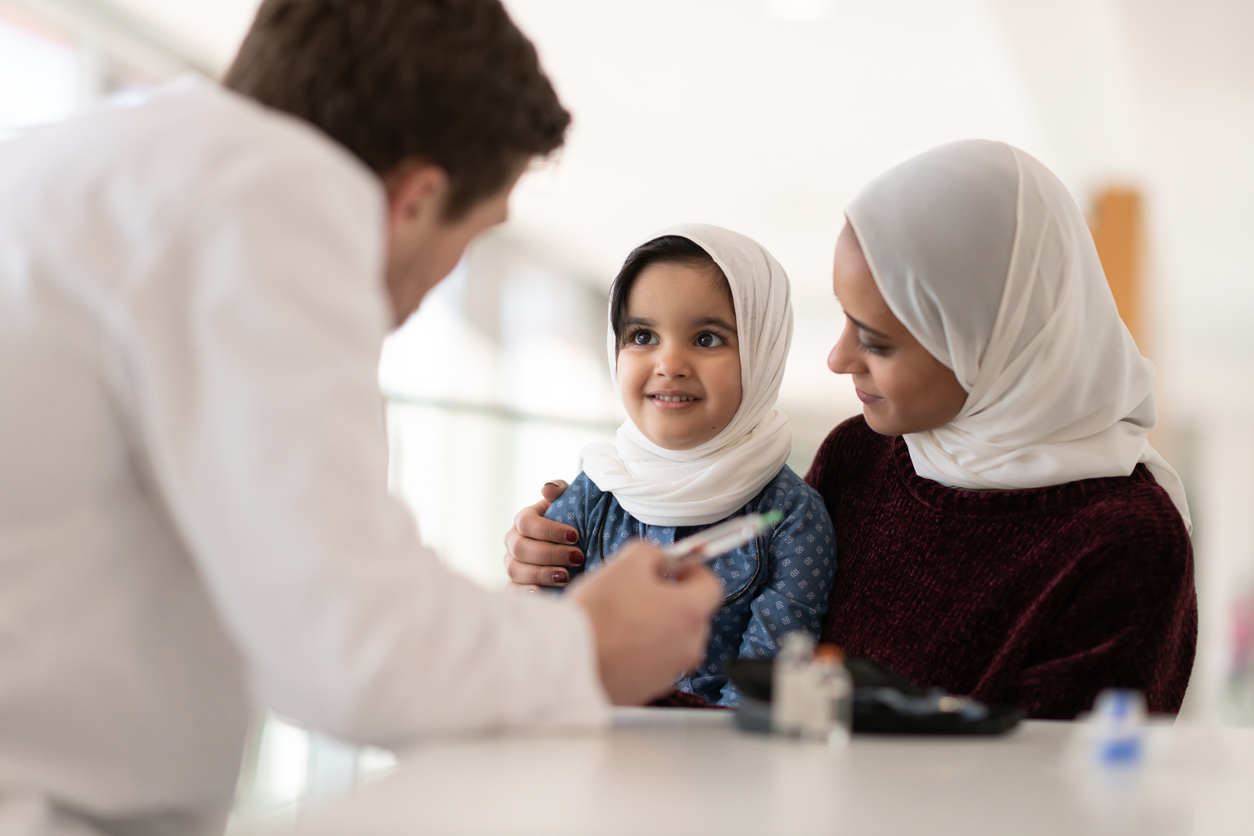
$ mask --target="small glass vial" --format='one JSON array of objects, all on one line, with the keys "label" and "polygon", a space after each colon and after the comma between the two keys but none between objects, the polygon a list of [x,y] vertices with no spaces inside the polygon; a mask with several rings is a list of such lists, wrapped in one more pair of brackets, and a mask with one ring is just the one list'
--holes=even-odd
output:
[{"label": "small glass vial", "polygon": [[1089,723],[1089,732],[1092,757],[1095,763],[1103,767],[1132,768],[1139,766],[1142,760],[1146,730],[1146,713],[1144,697],[1139,691],[1124,689],[1107,689],[1098,695]]},{"label": "small glass vial", "polygon": [[784,634],[780,641],[780,649],[773,662],[772,669],[772,685],[771,718],[772,731],[778,734],[795,735],[800,733],[810,709],[811,678],[809,669],[813,660],[815,639],[809,632],[795,631]]},{"label": "small glass vial", "polygon": [[832,746],[843,747],[848,745],[852,729],[854,688],[852,678],[844,664],[844,653],[834,645],[818,645],[812,665],[816,687],[815,723],[812,737],[823,740]]}]

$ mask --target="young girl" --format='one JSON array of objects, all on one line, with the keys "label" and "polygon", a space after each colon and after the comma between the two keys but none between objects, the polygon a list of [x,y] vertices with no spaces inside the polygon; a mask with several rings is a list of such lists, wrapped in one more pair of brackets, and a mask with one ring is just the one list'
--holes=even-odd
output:
[{"label": "young girl", "polygon": [[644,538],[663,547],[732,516],[778,509],[785,517],[773,530],[712,564],[725,589],[724,605],[714,618],[706,658],[696,672],[679,680],[676,687],[713,704],[736,705],[739,698],[727,679],[727,662],[736,657],[773,656],[782,633],[802,629],[818,635],[837,566],[830,520],[821,498],[784,463],[792,448],[788,420],[774,408],[791,339],[792,315],[788,277],[767,250],[743,235],[709,225],[690,224],[670,229],[631,251],[613,284],[610,303],[610,368],[629,419],[619,429],[615,442],[590,445],[583,452],[583,471],[545,515],[577,528],[587,571],[593,571],[630,537]]}]

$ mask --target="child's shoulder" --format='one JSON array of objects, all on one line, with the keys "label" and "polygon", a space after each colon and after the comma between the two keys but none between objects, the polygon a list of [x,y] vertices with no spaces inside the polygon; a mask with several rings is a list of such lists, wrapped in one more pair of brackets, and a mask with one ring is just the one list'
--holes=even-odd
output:
[{"label": "child's shoulder", "polygon": [[786,464],[759,495],[755,509],[759,514],[777,510],[785,516],[778,529],[781,533],[801,527],[808,528],[812,526],[822,529],[832,524],[823,498]]},{"label": "child's shoulder", "polygon": [[556,500],[552,504],[545,514],[545,518],[566,522],[573,522],[576,514],[583,509],[596,504],[602,497],[608,495],[597,487],[595,483],[582,471],[570,484],[564,493]]},{"label": "child's shoulder", "polygon": [[760,492],[757,505],[759,510],[764,511],[778,508],[783,511],[783,505],[814,504],[823,507],[823,501],[821,495],[807,484],[802,477],[785,464],[772,480]]},{"label": "child's shoulder", "polygon": [[[788,560],[800,556],[816,580],[821,573],[834,571],[833,525],[822,497],[791,469],[785,465],[764,491],[755,510],[760,513],[778,511],[784,516],[771,533],[771,560],[779,559],[788,567]],[[817,564],[810,566],[810,559],[819,560]]]}]

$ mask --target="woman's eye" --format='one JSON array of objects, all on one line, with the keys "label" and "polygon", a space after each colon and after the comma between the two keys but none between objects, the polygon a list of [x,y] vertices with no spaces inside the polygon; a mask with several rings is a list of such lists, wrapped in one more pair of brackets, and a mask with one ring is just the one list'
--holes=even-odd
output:
[{"label": "woman's eye", "polygon": [[704,348],[710,348],[719,347],[727,344],[724,338],[712,332],[702,332],[696,339],[696,346]]},{"label": "woman's eye", "polygon": [[658,341],[656,335],[649,331],[645,330],[641,330],[633,333],[630,339],[631,343],[638,346],[644,346],[656,344]]},{"label": "woman's eye", "polygon": [[857,341],[857,345],[860,352],[876,355],[884,355],[887,351],[887,347],[883,346],[865,343],[860,337]]}]

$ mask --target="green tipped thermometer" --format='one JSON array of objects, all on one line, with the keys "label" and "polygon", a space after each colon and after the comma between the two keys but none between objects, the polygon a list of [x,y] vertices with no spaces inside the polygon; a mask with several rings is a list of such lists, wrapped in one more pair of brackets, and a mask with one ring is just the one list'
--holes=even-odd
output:
[{"label": "green tipped thermometer", "polygon": [[731,519],[679,541],[664,550],[668,560],[669,568],[673,571],[696,562],[709,562],[749,542],[781,521],[784,515],[776,509],[764,514],[749,514]]}]

